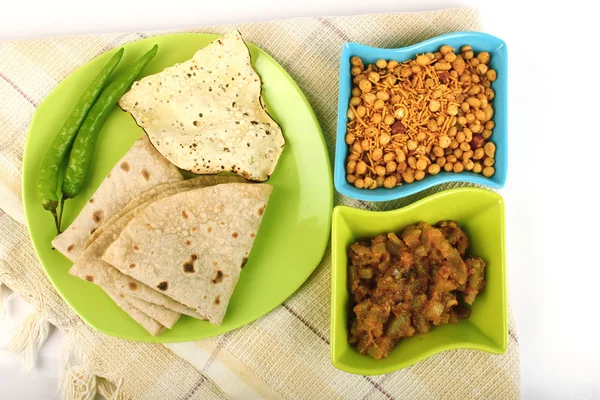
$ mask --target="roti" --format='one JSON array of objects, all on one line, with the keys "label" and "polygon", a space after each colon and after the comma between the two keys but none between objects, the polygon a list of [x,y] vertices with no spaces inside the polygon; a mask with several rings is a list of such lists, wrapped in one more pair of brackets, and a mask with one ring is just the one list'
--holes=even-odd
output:
[{"label": "roti", "polygon": [[106,250],[102,260],[153,289],[191,308],[198,313],[207,317],[210,322],[218,325],[222,322],[231,296],[237,283],[240,273],[248,258],[260,225],[272,187],[265,184],[230,183],[182,192],[156,201],[143,209],[128,223],[119,236]]},{"label": "roti", "polygon": [[60,252],[72,261],[76,261],[83,252],[86,239],[109,218],[123,207],[136,196],[154,186],[169,182],[180,181],[184,179],[178,169],[156,151],[144,134],[113,168],[70,226],[52,241],[52,245]]},{"label": "roti", "polygon": [[266,111],[262,103],[260,78],[252,66],[249,52],[238,31],[218,39],[196,53],[192,59],[168,68],[157,74],[146,77],[133,85],[130,91],[121,98],[119,105],[133,116],[140,127],[145,130],[156,149],[179,168],[198,174],[212,174],[228,171],[238,174],[249,180],[266,181],[272,173],[281,154],[285,143],[281,129],[277,123]]}]

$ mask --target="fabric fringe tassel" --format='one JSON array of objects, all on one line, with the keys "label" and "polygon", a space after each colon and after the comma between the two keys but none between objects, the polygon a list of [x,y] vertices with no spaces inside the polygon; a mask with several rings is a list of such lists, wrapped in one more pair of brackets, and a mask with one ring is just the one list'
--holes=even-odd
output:
[{"label": "fabric fringe tassel", "polygon": [[47,338],[50,330],[50,324],[41,311],[37,310],[29,315],[21,326],[8,343],[7,350],[21,356],[22,361],[23,373],[26,374],[32,370],[39,350]]},{"label": "fabric fringe tassel", "polygon": [[[61,349],[59,372],[59,386],[57,391],[62,390],[61,397],[65,400],[94,400],[98,393],[108,400],[120,400],[124,398],[121,393],[122,379],[115,385],[106,379],[95,375],[86,364],[82,356],[78,352],[70,337],[68,337],[63,345]],[[71,366],[71,360],[79,365]]]}]

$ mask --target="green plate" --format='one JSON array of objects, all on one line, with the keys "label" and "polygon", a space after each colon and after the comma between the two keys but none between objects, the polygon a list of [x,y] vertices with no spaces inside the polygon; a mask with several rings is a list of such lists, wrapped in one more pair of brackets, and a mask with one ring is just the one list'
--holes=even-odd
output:
[{"label": "green plate", "polygon": [[[113,303],[99,287],[69,275],[70,261],[51,248],[51,241],[56,233],[51,214],[42,209],[37,195],[36,181],[43,154],[75,103],[81,91],[103,66],[116,49],[100,55],[71,74],[51,92],[37,109],[31,124],[24,155],[23,197],[28,226],[36,252],[53,284],[66,302],[91,326],[104,333],[138,341],[173,342],[201,339],[230,331],[261,317],[280,304],[300,287],[320,262],[328,242],[333,201],[331,168],[323,136],[311,106],[295,82],[275,60],[256,46],[249,45],[253,65],[263,80],[263,99],[270,115],[281,125],[287,143],[269,183],[275,186],[248,262],[242,273],[221,326],[183,316],[173,328],[156,337],[151,336]],[[143,133],[129,114],[115,107],[100,135],[87,185],[77,198],[66,203],[63,226],[70,224],[110,170]],[[216,39],[218,35],[198,34],[173,34],[145,39],[125,45],[125,54],[116,72],[139,57],[156,43],[160,46],[157,56],[144,71],[145,75],[154,74],[174,64],[191,58],[196,51]]]},{"label": "green plate", "polygon": [[[371,375],[388,373],[411,365],[420,360],[442,351],[460,348],[469,348],[495,353],[505,353],[508,340],[508,327],[505,267],[505,226],[504,203],[501,196],[491,191],[474,188],[459,188],[435,194],[404,208],[385,212],[374,212],[338,206],[333,212],[332,254],[331,361],[336,368],[356,374]],[[442,220],[456,220],[468,234],[470,241],[469,252],[486,260],[486,288],[476,297],[470,318],[457,323],[433,327],[429,333],[401,339],[389,357],[379,360],[359,354],[356,348],[348,344],[348,317],[352,307],[347,283],[347,248],[361,237],[373,237],[383,232],[398,231],[415,222],[424,221],[432,224]]]}]

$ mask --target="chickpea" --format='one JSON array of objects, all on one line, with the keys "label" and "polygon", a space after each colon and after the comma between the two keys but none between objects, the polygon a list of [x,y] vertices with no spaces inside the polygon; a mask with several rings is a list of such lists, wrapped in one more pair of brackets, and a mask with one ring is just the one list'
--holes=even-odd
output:
[{"label": "chickpea", "polygon": [[468,141],[466,139],[465,142],[464,142],[459,145],[459,149],[463,150],[465,152],[470,151],[471,147]]},{"label": "chickpea", "polygon": [[399,120],[403,119],[406,114],[406,110],[404,107],[400,107],[394,111],[394,117]]},{"label": "chickpea", "polygon": [[481,106],[481,101],[475,97],[468,97],[466,101],[471,107],[478,108]]},{"label": "chickpea", "polygon": [[480,76],[476,74],[472,74],[471,77],[471,79],[472,83],[477,84],[478,84],[482,81],[481,80]]},{"label": "chickpea", "polygon": [[383,157],[383,161],[387,163],[387,162],[395,160],[395,153],[388,152],[390,153],[386,153]]},{"label": "chickpea", "polygon": [[453,104],[449,104],[447,110],[448,114],[453,116],[458,114],[458,107],[456,104],[452,103]]},{"label": "chickpea", "polygon": [[377,125],[381,123],[382,121],[382,117],[381,113],[376,113],[371,116],[371,121],[372,123]]},{"label": "chickpea", "polygon": [[[439,128],[438,124],[437,124],[436,120],[431,119],[427,124],[427,128],[431,131],[434,132],[438,130]],[[426,135],[424,132],[419,132],[419,134],[417,136],[417,140],[421,142],[422,141],[423,141]],[[419,139],[419,135],[423,134],[423,138]]]},{"label": "chickpea", "polygon": [[418,142],[416,140],[410,139],[407,142],[407,146],[409,151],[413,151],[416,150],[417,146],[418,146]]},{"label": "chickpea", "polygon": [[418,170],[414,172],[415,180],[419,181],[425,178],[425,171],[421,170]]},{"label": "chickpea", "polygon": [[461,110],[465,113],[466,113],[470,110],[470,106],[469,103],[465,102],[464,101],[461,105]]},{"label": "chickpea", "polygon": [[391,60],[387,62],[387,66],[388,70],[392,70],[396,67],[397,67],[399,63],[395,60]]},{"label": "chickpea", "polygon": [[435,175],[440,172],[441,168],[438,164],[431,164],[428,168],[427,170],[429,174],[434,175]]},{"label": "chickpea", "polygon": [[483,64],[479,64],[476,69],[476,70],[478,74],[484,76],[485,74],[487,78],[486,72],[487,74],[488,70],[488,69],[487,65]]},{"label": "chickpea", "polygon": [[433,154],[437,157],[442,157],[444,154],[444,150],[438,145],[437,145],[433,147]]},{"label": "chickpea", "polygon": [[357,164],[356,161],[349,161],[346,166],[346,173],[349,174],[353,174],[355,170],[356,164]]},{"label": "chickpea", "polygon": [[457,157],[452,154],[446,157],[447,162],[452,163],[456,163],[457,161]]},{"label": "chickpea", "polygon": [[472,172],[477,173],[481,173],[482,171],[482,166],[479,162],[475,162],[473,167]]},{"label": "chickpea", "polygon": [[437,99],[441,97],[442,95],[442,91],[438,89],[434,91],[431,95],[433,99]]},{"label": "chickpea", "polygon": [[379,129],[377,127],[371,126],[367,128],[364,132],[367,137],[374,137],[379,133]]},{"label": "chickpea", "polygon": [[470,171],[472,171],[474,167],[474,162],[470,159],[466,159],[468,160],[463,160],[462,164],[465,170]]},{"label": "chickpea", "polygon": [[485,122],[484,126],[486,130],[492,130],[495,126],[495,122],[492,120]]},{"label": "chickpea", "polygon": [[353,111],[351,110],[353,109],[348,109],[347,114],[347,118],[350,120],[354,120],[356,116],[355,115]]},{"label": "chickpea", "polygon": [[[457,79],[458,78],[458,74],[456,70],[451,70],[450,72],[450,76],[455,79]],[[455,54],[455,61],[457,56]]]},{"label": "chickpea", "polygon": [[443,115],[439,115],[437,118],[436,122],[438,126],[442,126],[446,120],[446,117]]},{"label": "chickpea", "polygon": [[416,169],[422,171],[424,171],[428,166],[427,162],[425,159],[421,158],[416,163]]},{"label": "chickpea", "polygon": [[402,150],[398,150],[396,154],[396,160],[398,163],[402,163],[402,162],[406,161],[406,155]]},{"label": "chickpea", "polygon": [[416,74],[420,73],[422,69],[421,68],[420,66],[416,65],[415,65],[411,67],[411,70],[412,74]]},{"label": "chickpea", "polygon": [[472,158],[473,156],[473,151],[471,150],[463,150],[463,154],[462,157],[463,161],[465,161]]},{"label": "chickpea", "polygon": [[488,52],[482,51],[484,52],[480,52],[477,56],[477,58],[481,63],[485,64],[488,64],[491,58],[490,54]]},{"label": "chickpea", "polygon": [[495,144],[492,142],[488,142],[484,145],[484,149],[486,156],[491,157],[493,158],[495,154],[496,148]]},{"label": "chickpea", "polygon": [[439,146],[443,149],[450,147],[451,143],[451,139],[447,136],[445,135],[440,135],[439,140]]},{"label": "chickpea", "polygon": [[383,100],[379,99],[377,99],[374,104],[373,107],[374,109],[379,110],[384,108],[385,106],[385,102]]},{"label": "chickpea", "polygon": [[353,82],[355,85],[359,85],[359,84],[362,80],[366,80],[367,78],[365,74],[363,73],[353,78]]},{"label": "chickpea", "polygon": [[372,93],[366,93],[363,97],[365,103],[367,104],[371,104],[371,105],[375,103],[377,99],[376,95]]},{"label": "chickpea", "polygon": [[386,170],[388,173],[392,173],[396,171],[397,167],[397,163],[394,161],[388,161],[386,165]]},{"label": "chickpea", "polygon": [[413,156],[409,156],[407,162],[409,167],[413,169],[416,169],[416,158]]},{"label": "chickpea", "polygon": [[349,145],[353,144],[355,140],[355,135],[351,133],[348,133],[345,138],[346,143]]},{"label": "chickpea", "polygon": [[354,184],[355,180],[356,180],[356,176],[351,174],[348,174],[346,177],[347,180],[349,182],[347,183]]},{"label": "chickpea", "polygon": [[454,48],[448,45],[444,45],[440,47],[440,52],[442,55],[446,55],[454,52]]},{"label": "chickpea", "polygon": [[465,115],[465,119],[466,118],[468,124],[471,124],[476,120],[474,114],[470,113],[469,113]]},{"label": "chickpea", "polygon": [[448,62],[449,63],[453,63],[457,58],[456,54],[452,53],[449,53],[444,56],[444,60]]},{"label": "chickpea", "polygon": [[362,154],[363,152],[361,144],[359,141],[355,141],[352,146],[352,150],[356,153]]},{"label": "chickpea", "polygon": [[390,100],[390,104],[395,105],[393,104],[397,104],[401,101],[401,97],[398,95],[393,95]]},{"label": "chickpea", "polygon": [[361,141],[360,144],[363,151],[364,152],[368,151],[370,147],[370,143],[369,140],[365,139]]},{"label": "chickpea", "polygon": [[415,151],[416,154],[423,155],[427,153],[427,150],[425,146],[423,145],[419,145]]},{"label": "chickpea", "polygon": [[436,165],[441,166],[439,167],[443,167],[446,163],[447,161],[445,157],[441,157],[436,160]]},{"label": "chickpea", "polygon": [[435,52],[434,55],[434,56],[436,60],[440,60],[443,56],[441,52],[437,51],[439,52]]},{"label": "chickpea", "polygon": [[426,78],[425,85],[428,89],[429,88],[433,87],[435,85],[435,81],[433,79],[429,78],[427,80]]},{"label": "chickpea", "polygon": [[467,51],[463,51],[462,55],[465,60],[469,60],[473,59],[474,55],[473,51],[469,51],[471,50]]},{"label": "chickpea", "polygon": [[[489,103],[487,97],[482,93],[481,92],[478,96],[481,102],[481,108],[485,108],[487,107]],[[480,96],[482,97],[479,97]]]},{"label": "chickpea", "polygon": [[485,112],[481,110],[476,110],[475,113],[475,118],[480,121],[484,121],[486,117]]},{"label": "chickpea", "polygon": [[453,151],[453,155],[458,159],[462,158],[464,151],[459,148],[458,148]]},{"label": "chickpea", "polygon": [[386,125],[391,125],[395,122],[395,118],[391,115],[387,114],[389,115],[386,115],[383,121]]},{"label": "chickpea", "polygon": [[365,188],[364,187],[364,180],[360,178],[359,178],[354,181],[354,186],[359,189]]},{"label": "chickpea", "polygon": [[362,73],[362,68],[360,67],[352,67],[351,70],[351,75],[353,76],[357,76]]},{"label": "chickpea", "polygon": [[358,87],[357,89],[356,87],[352,89],[351,93],[353,97],[359,97],[362,93],[362,92]]},{"label": "chickpea", "polygon": [[458,173],[463,172],[464,168],[463,164],[458,162],[456,162],[453,167],[453,171],[456,173]]},{"label": "chickpea", "polygon": [[374,161],[378,161],[382,158],[383,154],[383,150],[380,148],[375,148],[372,153],[372,158]]},{"label": "chickpea", "polygon": [[441,105],[439,101],[435,100],[433,100],[429,103],[429,107],[430,111],[435,112],[436,112],[440,109]]},{"label": "chickpea", "polygon": [[409,67],[403,67],[400,72],[400,78],[407,78],[411,76],[413,72],[411,68]]},{"label": "chickpea", "polygon": [[483,147],[479,147],[481,148],[476,148],[473,153],[473,159],[478,160],[482,159],[484,156],[485,155]]},{"label": "chickpea", "polygon": [[377,176],[375,180],[377,187],[382,187],[384,183],[385,178],[382,176]]},{"label": "chickpea", "polygon": [[416,59],[417,64],[423,66],[428,65],[430,64],[432,60],[430,58],[425,55],[418,55]]},{"label": "chickpea", "polygon": [[464,142],[466,137],[466,136],[464,132],[465,131],[461,131],[457,133],[455,139],[459,144]]},{"label": "chickpea", "polygon": [[471,141],[473,137],[473,133],[471,129],[464,126],[463,131],[465,135],[465,140],[466,142],[470,142]]},{"label": "chickpea", "polygon": [[386,168],[383,166],[379,165],[374,168],[377,176],[382,176],[382,177],[386,175]]},{"label": "chickpea", "polygon": [[397,77],[395,75],[391,74],[389,74],[386,79],[387,79],[388,85],[392,86],[395,85],[397,81]]},{"label": "chickpea", "polygon": [[461,47],[461,52],[471,51],[472,49],[473,48],[469,45],[465,45]]},{"label": "chickpea", "polygon": [[413,183],[415,179],[414,174],[414,170],[411,169],[407,169],[406,171],[402,173],[402,177],[405,182],[408,183]]},{"label": "chickpea", "polygon": [[492,135],[492,131],[490,130],[483,130],[482,135],[481,133],[482,137],[486,140],[489,139]]},{"label": "chickpea", "polygon": [[449,172],[453,171],[454,165],[453,163],[447,162],[444,166],[444,170],[447,172]]},{"label": "chickpea", "polygon": [[[485,94],[488,99],[489,100],[493,100],[495,96],[495,93],[493,89],[489,88],[488,87],[485,91]],[[489,74],[489,71],[488,72]]]},{"label": "chickpea", "polygon": [[484,176],[489,178],[490,177],[494,175],[495,171],[495,169],[491,166],[489,166],[484,168],[482,173]]},{"label": "chickpea", "polygon": [[388,92],[384,91],[378,91],[376,95],[378,99],[385,101],[389,100],[390,97]]},{"label": "chickpea", "polygon": [[[493,69],[489,69],[486,73],[486,77],[489,81],[493,82],[496,81],[497,77],[497,74],[495,70]],[[493,175],[493,172],[492,173]]]},{"label": "chickpea", "polygon": [[352,66],[359,66],[363,65],[363,63],[359,56],[353,56],[350,61]]},{"label": "chickpea", "polygon": [[361,160],[356,164],[355,173],[359,175],[364,175],[367,169],[367,166],[365,162]]},{"label": "chickpea", "polygon": [[475,122],[469,125],[468,129],[475,133],[479,133],[483,131],[483,127],[480,122],[479,120],[475,120]]},{"label": "chickpea", "polygon": [[379,142],[382,146],[386,146],[391,140],[391,136],[390,136],[386,133],[382,133],[379,138]]},{"label": "chickpea", "polygon": [[372,88],[372,84],[370,80],[364,79],[359,82],[359,88],[364,92],[370,92]]},{"label": "chickpea", "polygon": [[452,139],[450,146],[450,148],[454,150],[455,149],[459,147],[459,143],[454,139]]},{"label": "chickpea", "polygon": [[458,123],[464,126],[465,125],[467,124],[467,120],[464,116],[460,116],[457,120]]},{"label": "chickpea", "polygon": [[470,96],[474,96],[480,93],[481,89],[479,85],[472,85],[467,92]]},{"label": "chickpea", "polygon": [[[405,162],[400,162],[397,167],[396,172],[400,174],[402,174],[408,167],[407,163]],[[399,176],[398,179],[400,179]]]},{"label": "chickpea", "polygon": [[459,81],[463,86],[470,86],[471,84],[471,75],[465,74],[464,74],[460,76]]},{"label": "chickpea", "polygon": [[388,67],[387,66],[387,62],[385,60],[381,59],[379,59],[378,61],[377,59],[376,66],[381,69]]},{"label": "chickpea", "polygon": [[381,77],[379,73],[372,71],[374,72],[369,72],[368,76],[368,80],[374,83],[380,82],[379,81]]},{"label": "chickpea", "polygon": [[365,114],[366,116],[366,111],[367,111],[365,107],[361,105],[356,108],[357,115],[362,118]]},{"label": "chickpea", "polygon": [[368,176],[364,178],[364,187],[369,188],[373,184],[374,180],[369,176]]},{"label": "chickpea", "polygon": [[350,101],[350,104],[355,107],[361,104],[361,99],[358,97],[352,97]]},{"label": "chickpea", "polygon": [[483,165],[486,167],[490,167],[494,165],[495,163],[495,159],[490,157],[488,157],[483,160]]},{"label": "chickpea", "polygon": [[397,178],[393,175],[386,178],[385,179],[383,184],[385,188],[391,188],[395,187],[397,182]]},{"label": "chickpea", "polygon": [[456,136],[457,134],[457,128],[455,125],[448,130],[447,135],[452,138]]},{"label": "chickpea", "polygon": [[353,153],[349,155],[348,158],[349,161],[358,161],[359,159],[359,155],[354,153]]}]

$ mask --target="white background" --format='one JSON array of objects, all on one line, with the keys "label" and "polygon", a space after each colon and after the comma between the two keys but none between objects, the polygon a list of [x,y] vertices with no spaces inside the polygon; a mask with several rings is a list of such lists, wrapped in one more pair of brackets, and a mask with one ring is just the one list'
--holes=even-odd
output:
[{"label": "white background", "polygon": [[[93,1],[77,0],[52,0],[32,1],[12,0],[0,2],[0,39],[198,26],[234,22],[246,22],[304,16],[346,15],[379,12],[416,11],[467,5],[478,7],[482,13],[485,31],[503,38],[508,44],[510,65],[509,90],[509,173],[506,188],[502,191],[507,203],[508,268],[511,300],[517,317],[521,354],[522,392],[524,399],[600,399],[600,338],[598,308],[599,257],[595,253],[600,247],[598,200],[595,196],[600,152],[599,141],[600,99],[597,15],[589,4],[576,1],[546,2],[511,1],[339,0],[332,1],[316,0],[288,1],[266,0],[190,1],[116,0]],[[19,364],[13,356],[0,352],[0,397],[42,399],[51,398],[55,388],[58,347],[63,335],[55,333],[41,351],[42,358],[37,370],[25,377],[19,376]],[[20,320],[27,313],[13,299],[8,306],[12,319]],[[8,331],[12,323],[7,320],[4,331]]]}]

